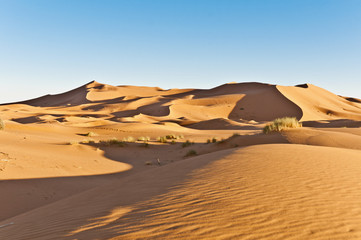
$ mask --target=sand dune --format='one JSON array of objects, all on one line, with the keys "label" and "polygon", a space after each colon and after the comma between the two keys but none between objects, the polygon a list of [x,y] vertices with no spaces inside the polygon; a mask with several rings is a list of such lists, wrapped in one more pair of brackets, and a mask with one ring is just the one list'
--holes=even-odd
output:
[{"label": "sand dune", "polygon": [[[3,221],[0,225],[15,223],[3,228],[0,233],[2,238],[57,239],[94,239],[115,237],[115,239],[232,239],[357,239],[361,236],[360,225],[360,208],[358,201],[361,195],[359,184],[361,154],[360,151],[297,145],[260,145],[237,150],[227,150],[198,157],[162,167],[149,170],[91,190]],[[37,225],[33,224],[33,219],[37,219]],[[20,225],[23,231],[17,230]]]},{"label": "sand dune", "polygon": [[[179,119],[185,119],[185,124],[222,118],[237,121],[243,120],[270,121],[278,117],[293,116],[304,121],[344,119],[360,120],[361,104],[356,101],[351,101],[310,84],[301,85],[297,87],[288,87],[257,83],[247,83],[227,84],[208,90],[186,89],[163,90],[159,88],[147,87],[121,86],[117,87],[98,83],[94,81],[64,94],[50,95],[27,101],[16,103],[18,108],[28,109],[29,115],[13,119],[22,123],[31,123],[39,121],[45,112],[49,115],[63,115],[65,111],[72,116],[90,116],[95,111],[106,120],[120,121],[126,117],[128,121],[133,120],[141,123],[140,115],[144,116],[155,117],[155,121],[176,121],[182,123]],[[35,109],[30,106],[45,107],[38,115],[34,116]]]},{"label": "sand dune", "polygon": [[301,108],[303,113],[302,120],[306,121],[313,120],[336,119],[350,119],[361,120],[360,114],[361,104],[357,102],[348,100],[344,98],[338,96],[324,89],[318,87],[311,84],[307,84],[300,87],[293,87],[277,86],[278,90],[286,97],[297,104]]},{"label": "sand dune", "polygon": [[[162,89],[157,87],[113,86],[93,81],[71,91],[16,103],[0,105],[0,116],[7,126],[0,134],[0,239],[232,239],[361,239],[360,199],[361,194],[361,100],[354,98],[342,97],[310,84],[286,87],[259,83],[238,83],[226,84],[210,89]],[[261,130],[271,120],[284,116],[297,117],[305,127],[265,135]],[[157,141],[162,136],[167,142]]]}]

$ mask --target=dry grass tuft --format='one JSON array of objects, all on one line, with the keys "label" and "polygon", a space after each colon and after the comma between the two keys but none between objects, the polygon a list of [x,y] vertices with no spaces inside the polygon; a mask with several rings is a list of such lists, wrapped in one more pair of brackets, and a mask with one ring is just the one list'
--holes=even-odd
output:
[{"label": "dry grass tuft", "polygon": [[1,118],[0,121],[0,130],[4,130],[5,129],[5,125],[3,120]]},{"label": "dry grass tuft", "polygon": [[141,141],[146,142],[150,141],[150,137],[146,136],[147,137],[142,136],[140,137],[138,137],[137,141]]},{"label": "dry grass tuft", "polygon": [[301,123],[294,117],[285,117],[283,118],[279,118],[275,119],[272,123],[269,124],[264,127],[263,132],[266,134],[273,132],[279,132],[285,129],[291,128],[295,128],[302,127],[302,123]]},{"label": "dry grass tuft", "polygon": [[106,146],[116,145],[120,147],[124,147],[125,145],[125,143],[124,142],[117,139],[117,138],[113,138],[108,140],[103,140],[99,141],[99,144]]},{"label": "dry grass tuft", "polygon": [[161,137],[157,137],[157,141],[161,143],[167,143],[168,141],[166,137],[167,136],[163,136]]},{"label": "dry grass tuft", "polygon": [[134,137],[130,136],[129,136],[125,138],[123,138],[123,142],[134,143],[136,141]]},{"label": "dry grass tuft", "polygon": [[85,134],[85,136],[90,137],[98,136],[99,135],[93,132],[87,132],[89,133]]},{"label": "dry grass tuft", "polygon": [[71,141],[66,144],[70,145],[79,145],[79,142],[77,141]]}]

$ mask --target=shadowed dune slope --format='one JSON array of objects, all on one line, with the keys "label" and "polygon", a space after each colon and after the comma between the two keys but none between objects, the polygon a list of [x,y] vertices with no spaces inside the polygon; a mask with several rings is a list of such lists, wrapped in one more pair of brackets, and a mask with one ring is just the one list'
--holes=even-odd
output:
[{"label": "shadowed dune slope", "polygon": [[[38,119],[45,115],[81,116],[87,116],[95,111],[102,116],[103,120],[108,120],[118,122],[144,122],[148,122],[169,121],[176,122],[182,125],[187,125],[214,119],[221,119],[237,121],[245,120],[264,121],[270,121],[279,117],[295,117],[304,121],[326,119],[331,120],[348,118],[357,120],[361,120],[361,103],[354,100],[338,96],[325,90],[309,84],[292,87],[288,87],[257,83],[240,83],[226,84],[210,89],[175,89],[165,90],[155,87],[119,86],[114,86],[98,83],[94,81],[65,93],[54,95],[47,95],[39,98],[17,103],[13,108],[28,108],[28,114],[19,115],[17,122],[24,123],[47,121]],[[29,107],[44,107],[43,111]]]},{"label": "shadowed dune slope", "polygon": [[324,89],[318,87],[311,84],[306,84],[301,87],[295,87],[277,86],[277,89],[286,97],[296,104],[302,109],[303,115],[301,120],[303,121],[327,119],[331,120],[338,119],[348,119],[361,120],[361,105],[359,102],[345,99],[345,98],[338,96]]},{"label": "shadowed dune slope", "polygon": [[130,176],[119,181],[113,181],[111,185],[99,187],[17,216],[0,223],[0,239],[186,239],[349,239],[361,239],[361,209],[359,203],[361,195],[360,181],[361,171],[361,152],[357,150],[298,145],[275,144],[252,146],[235,150],[226,150],[197,157]]},{"label": "shadowed dune slope", "polygon": [[[288,87],[257,83],[244,83],[226,84],[210,89],[173,89],[165,90],[155,87],[113,86],[92,82],[63,94],[49,95],[23,102],[0,105],[0,118],[4,120],[5,129],[0,131],[0,239],[22,240],[27,239],[227,239],[313,239],[317,240],[336,239],[361,239],[361,102],[357,99],[338,96],[323,89],[309,84]],[[287,116],[303,120],[304,127],[268,134],[261,132],[267,121]]]}]

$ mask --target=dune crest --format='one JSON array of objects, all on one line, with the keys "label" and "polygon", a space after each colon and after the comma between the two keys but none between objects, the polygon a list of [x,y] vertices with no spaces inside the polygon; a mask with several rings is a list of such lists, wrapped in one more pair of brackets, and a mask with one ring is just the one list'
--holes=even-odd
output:
[{"label": "dune crest", "polygon": [[[0,106],[0,118],[4,120],[5,128],[0,131],[0,181],[1,188],[0,209],[0,239],[219,239],[341,239],[361,239],[360,209],[361,155],[361,100],[354,98],[341,97],[311,84],[284,86],[259,83],[229,83],[210,89],[163,89],[155,87],[113,86],[93,81],[67,92]],[[303,127],[264,134],[263,129],[271,120],[283,117],[295,117],[302,122]]]},{"label": "dune crest", "polygon": [[283,95],[296,104],[302,109],[303,115],[301,119],[302,121],[319,120],[352,119],[357,120],[361,120],[361,104],[356,101],[351,101],[336,95],[326,90],[311,84],[305,84],[307,85],[293,87],[277,86],[277,88]]},{"label": "dune crest", "polygon": [[[214,119],[226,119],[238,122],[254,120],[258,122],[263,121],[270,121],[276,118],[290,116],[306,121],[324,120],[347,119],[361,120],[361,104],[357,100],[340,97],[328,91],[310,84],[306,84],[289,87],[258,83],[238,83],[226,84],[210,89],[173,89],[165,90],[155,87],[119,86],[113,86],[93,81],[78,88],[61,94],[49,95],[26,101],[15,103],[22,105],[18,107],[29,108],[30,115],[16,118],[15,121],[23,123],[31,123],[50,120],[60,122],[58,116],[68,117],[62,113],[68,108],[73,116],[91,116],[95,110],[99,121],[99,114],[103,115],[102,119],[117,122],[129,121],[140,122],[145,118],[145,122],[154,121],[165,121],[176,122],[182,125],[186,125]],[[39,114],[33,118],[31,107],[47,107],[46,115]],[[54,107],[62,107],[60,112]]]}]

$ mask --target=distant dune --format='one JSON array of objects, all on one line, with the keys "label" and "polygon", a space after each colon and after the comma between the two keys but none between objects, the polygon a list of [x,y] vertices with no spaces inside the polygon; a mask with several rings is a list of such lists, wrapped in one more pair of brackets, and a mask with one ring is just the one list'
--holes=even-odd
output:
[{"label": "distant dune", "polygon": [[[259,83],[229,83],[210,89],[162,89],[157,87],[113,86],[94,81],[75,89],[61,94],[49,95],[26,101],[0,105],[0,118],[4,120],[5,130],[0,131],[0,239],[208,239],[341,239],[361,239],[361,208],[359,203],[361,195],[361,100],[337,95],[314,85],[281,86]],[[280,117],[295,117],[302,122],[303,127],[264,135],[262,129],[269,122]]]},{"label": "distant dune", "polygon": [[[60,117],[67,117],[63,114],[66,107],[74,115],[81,117],[87,116],[102,115],[102,119],[115,122],[162,122],[166,121],[175,122],[184,125],[215,119],[226,119],[234,121],[246,120],[263,121],[270,121],[278,117],[293,116],[303,121],[347,119],[361,120],[360,102],[353,98],[347,98],[341,97],[311,84],[305,84],[292,87],[288,87],[257,83],[238,83],[226,84],[209,90],[189,89],[175,89],[165,90],[155,87],[117,86],[117,87],[99,83],[94,81],[65,93],[54,95],[47,95],[36,99],[15,103],[29,106],[46,108],[46,116],[39,114],[34,118],[16,118],[12,120],[23,122],[27,120],[31,122],[53,120],[63,121]],[[61,111],[54,118],[49,117],[58,111],[60,106]]]}]

